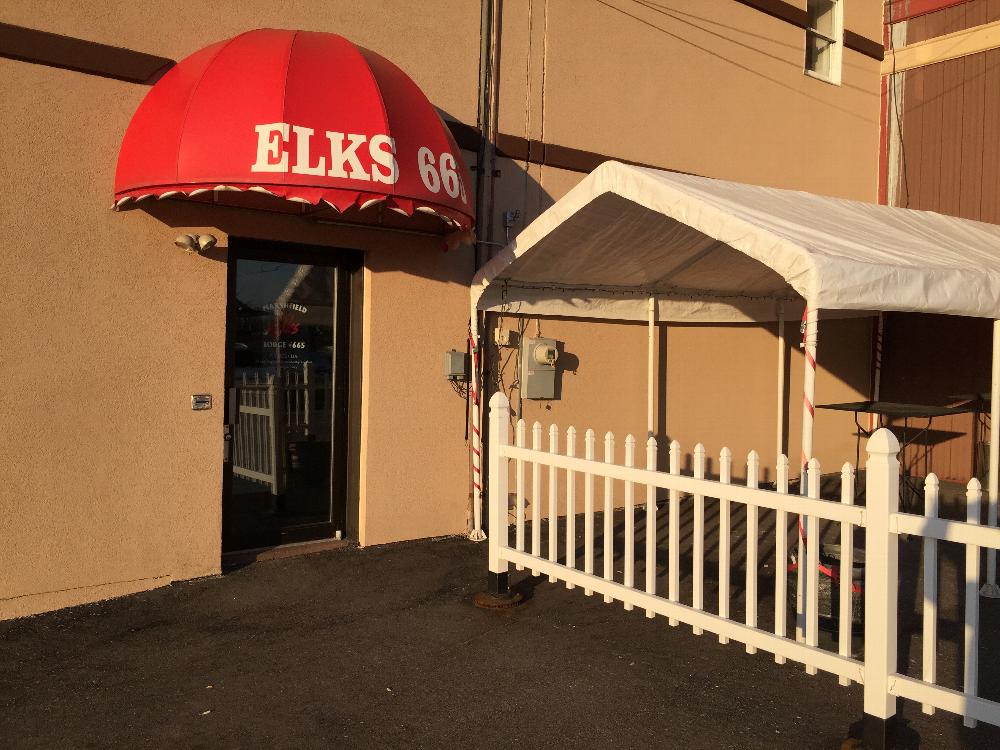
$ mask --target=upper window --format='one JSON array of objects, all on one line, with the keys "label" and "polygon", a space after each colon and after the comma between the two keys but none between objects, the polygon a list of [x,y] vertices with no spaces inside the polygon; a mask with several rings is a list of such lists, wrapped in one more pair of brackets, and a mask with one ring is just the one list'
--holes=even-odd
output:
[{"label": "upper window", "polygon": [[841,67],[843,28],[843,0],[807,0],[808,22],[805,43],[805,73],[817,77],[832,83],[839,84],[841,80]]}]

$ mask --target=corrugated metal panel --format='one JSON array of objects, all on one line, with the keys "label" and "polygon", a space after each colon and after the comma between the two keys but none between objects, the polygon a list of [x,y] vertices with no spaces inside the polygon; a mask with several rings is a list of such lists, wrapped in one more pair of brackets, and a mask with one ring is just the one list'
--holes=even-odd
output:
[{"label": "corrugated metal panel", "polygon": [[905,71],[902,106],[902,147],[898,165],[899,177],[895,205],[939,212],[964,218],[1000,223],[1000,71],[1000,53],[1000,49]]},{"label": "corrugated metal panel", "polygon": [[[895,204],[1000,224],[1000,49],[906,71],[903,75],[901,114],[902,149],[898,163],[899,177]],[[946,404],[948,395],[989,391],[991,336],[989,321],[895,313],[887,318],[881,398],[887,401]],[[943,479],[965,482],[978,467],[974,450],[980,430],[974,414],[935,419],[930,432],[905,451],[905,459],[915,474],[933,471]],[[992,9],[985,3],[968,3],[973,25],[997,18],[983,15],[989,10],[1000,17],[1000,0],[994,0]],[[962,28],[954,18],[938,24],[935,33],[946,33]]]},{"label": "corrugated metal panel", "polygon": [[1000,224],[1000,50],[991,50],[982,54],[984,61],[984,84],[986,93],[984,99],[982,169],[980,177],[981,205],[980,220]]}]

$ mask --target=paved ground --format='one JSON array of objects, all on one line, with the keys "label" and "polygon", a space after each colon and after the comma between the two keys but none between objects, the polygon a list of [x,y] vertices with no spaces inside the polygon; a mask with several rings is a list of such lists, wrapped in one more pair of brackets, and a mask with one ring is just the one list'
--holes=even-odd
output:
[{"label": "paved ground", "polygon": [[[644,615],[517,574],[530,603],[499,614],[474,609],[469,597],[484,584],[486,546],[450,539],[359,550],[354,548],[256,564],[216,579],[179,584],[161,590],[0,625],[0,748],[140,748],[521,747],[836,748],[862,712],[860,687],[840,688],[832,676],[807,676],[799,665],[777,666],[768,654],[746,655],[742,649]],[[987,726],[965,731],[957,718],[944,714],[924,718],[913,704],[903,704],[903,748],[1000,747],[1000,732]]]}]

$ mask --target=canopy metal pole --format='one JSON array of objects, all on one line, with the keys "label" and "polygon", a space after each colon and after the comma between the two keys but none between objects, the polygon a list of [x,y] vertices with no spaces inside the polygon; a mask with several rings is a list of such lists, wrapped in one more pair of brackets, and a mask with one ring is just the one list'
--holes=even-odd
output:
[{"label": "canopy metal pole", "polygon": [[[808,300],[802,321],[802,346],[804,353],[804,368],[802,427],[802,444],[800,480],[800,495],[807,496],[808,462],[813,456],[813,432],[814,428],[816,364],[818,325],[818,310]],[[798,546],[796,560],[798,570],[796,592],[796,638],[800,643],[805,641],[805,614],[804,603],[806,594],[805,587],[806,573],[804,563],[806,533],[813,532],[813,527],[805,531],[801,515],[798,526]],[[813,543],[819,544],[818,534]]]},{"label": "canopy metal pole", "polygon": [[[994,320],[993,331],[991,401],[990,413],[989,465],[988,486],[989,499],[988,514],[988,525],[996,528],[998,520],[998,487],[1000,483],[1000,434],[997,429],[1000,422],[1000,320]],[[1000,589],[996,582],[996,549],[987,549],[987,581],[980,590],[980,595],[992,598],[1000,598]]]},{"label": "canopy metal pole", "polygon": [[[873,352],[873,378],[871,392],[871,400],[876,402],[880,400],[880,389],[882,369],[882,355],[884,335],[884,312],[878,312],[876,321],[875,338]],[[869,430],[874,431],[878,426],[878,415],[873,412],[869,416]]]},{"label": "canopy metal pole", "polygon": [[784,304],[779,301],[777,307],[777,328],[778,332],[777,367],[777,419],[776,442],[776,462],[784,452],[785,423],[784,393],[786,380],[785,353],[787,344],[785,332]]},{"label": "canopy metal pole", "polygon": [[[478,313],[477,306],[473,302],[470,320],[470,352],[471,356],[469,385],[470,389],[471,415],[470,452],[473,492],[473,529],[469,536],[472,541],[483,541],[487,539],[482,529],[482,470],[481,451],[482,447],[481,432],[479,354]],[[492,528],[490,533],[497,533]]]},{"label": "canopy metal pole", "polygon": [[648,340],[647,363],[647,437],[654,437],[655,433],[655,366],[656,362],[655,351],[656,317],[656,302],[654,297],[650,296],[648,302]]}]

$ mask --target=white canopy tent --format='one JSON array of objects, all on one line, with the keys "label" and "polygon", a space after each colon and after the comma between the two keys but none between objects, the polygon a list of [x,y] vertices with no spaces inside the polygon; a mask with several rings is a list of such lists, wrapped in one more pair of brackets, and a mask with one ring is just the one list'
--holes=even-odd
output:
[{"label": "white canopy tent", "polygon": [[[650,321],[651,331],[655,320],[717,323],[766,322],[804,313],[807,363],[803,415],[803,462],[812,457],[812,415],[818,310],[831,317],[894,311],[924,312],[989,318],[995,320],[989,476],[989,523],[996,526],[1000,441],[1000,291],[1000,226],[923,212],[605,162],[545,212],[475,275],[471,291],[473,342],[478,345],[478,318],[483,311],[506,311],[530,315]],[[479,473],[479,409],[473,409],[473,467]],[[481,538],[481,496],[476,486],[474,538]],[[989,582],[995,586],[995,563],[990,559]]]}]

